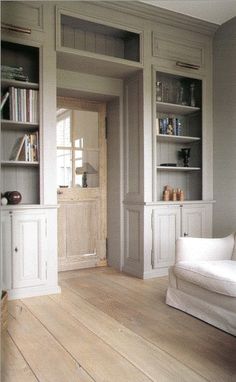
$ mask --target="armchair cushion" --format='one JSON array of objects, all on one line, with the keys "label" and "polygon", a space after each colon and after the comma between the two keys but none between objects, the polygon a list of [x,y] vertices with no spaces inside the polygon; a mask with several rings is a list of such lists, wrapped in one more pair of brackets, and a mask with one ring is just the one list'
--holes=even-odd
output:
[{"label": "armchair cushion", "polygon": [[176,253],[176,264],[180,261],[201,261],[208,260],[212,261],[217,260],[231,260],[234,252],[235,252],[235,261],[236,259],[236,255],[235,240],[234,233],[224,238],[218,238],[214,239],[210,238],[180,238],[177,240]]},{"label": "armchair cushion", "polygon": [[181,261],[175,264],[174,269],[175,275],[181,279],[188,281],[210,291],[233,297],[236,297],[236,261],[226,260],[218,260],[214,261]]}]

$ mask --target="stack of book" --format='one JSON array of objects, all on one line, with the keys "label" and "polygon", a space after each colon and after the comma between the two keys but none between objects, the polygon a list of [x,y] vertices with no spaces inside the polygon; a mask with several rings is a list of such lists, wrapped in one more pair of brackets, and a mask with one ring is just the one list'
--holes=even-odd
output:
[{"label": "stack of book", "polygon": [[12,149],[12,151],[9,160],[16,161],[37,162],[39,159],[39,145],[38,132],[34,132],[36,133],[27,134],[23,135],[24,136],[18,138],[15,143]]},{"label": "stack of book", "polygon": [[24,74],[23,67],[15,67],[1,65],[1,78],[4,79],[12,79],[20,81],[29,81],[29,80],[28,76]]},{"label": "stack of book", "polygon": [[180,136],[181,134],[181,123],[179,119],[177,118],[158,118],[156,121],[156,126],[157,134],[172,135]]},{"label": "stack of book", "polygon": [[39,113],[38,109],[39,99],[39,94],[38,90],[30,89],[23,89],[11,86],[9,89],[9,102],[10,120],[21,122],[39,123]]}]

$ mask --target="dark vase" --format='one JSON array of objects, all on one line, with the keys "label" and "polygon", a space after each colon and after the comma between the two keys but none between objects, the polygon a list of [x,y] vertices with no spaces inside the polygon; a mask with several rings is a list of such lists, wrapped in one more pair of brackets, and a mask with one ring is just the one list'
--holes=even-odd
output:
[{"label": "dark vase", "polygon": [[190,151],[192,149],[188,148],[182,148],[181,151],[181,155],[183,159],[184,168],[185,167],[189,167]]}]

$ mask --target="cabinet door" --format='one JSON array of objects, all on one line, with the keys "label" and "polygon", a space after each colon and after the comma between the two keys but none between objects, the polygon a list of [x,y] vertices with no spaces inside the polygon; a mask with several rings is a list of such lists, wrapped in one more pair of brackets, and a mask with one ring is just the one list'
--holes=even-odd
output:
[{"label": "cabinet door", "polygon": [[181,35],[174,36],[165,34],[165,35],[159,33],[153,32],[152,40],[153,52],[153,56],[158,58],[159,60],[163,60],[159,63],[164,63],[166,67],[173,68],[179,67],[183,68],[187,71],[192,72],[197,70],[201,72],[205,70],[205,48],[204,43],[193,41],[189,41],[189,39]]},{"label": "cabinet door", "polygon": [[184,205],[182,208],[182,236],[199,237],[211,237],[211,230],[210,215],[209,206],[204,205],[198,206]]},{"label": "cabinet door", "polygon": [[8,213],[10,212],[3,212],[1,216],[1,236],[2,240],[1,241],[2,259],[1,268],[2,272],[1,276],[2,282],[2,288],[5,289],[10,289],[11,287],[11,250],[12,252],[11,245],[11,214]]},{"label": "cabinet door", "polygon": [[44,214],[21,213],[19,214],[13,214],[13,288],[27,287],[45,284],[46,280],[46,262],[45,258],[46,248],[46,219]]},{"label": "cabinet door", "polygon": [[175,257],[175,244],[177,239],[180,235],[180,206],[172,206],[170,207],[160,207],[157,209],[153,210],[153,239],[152,262],[152,268],[159,268],[168,267],[174,263]]}]

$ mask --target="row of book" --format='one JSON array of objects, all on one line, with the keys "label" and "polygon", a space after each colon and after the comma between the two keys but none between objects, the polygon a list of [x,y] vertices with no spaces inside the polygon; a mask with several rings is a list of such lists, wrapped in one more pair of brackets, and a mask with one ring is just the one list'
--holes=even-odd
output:
[{"label": "row of book", "polygon": [[158,118],[156,121],[156,128],[157,134],[173,135],[180,136],[181,134],[181,123],[179,119],[177,118]]},{"label": "row of book", "polygon": [[4,79],[12,79],[22,81],[27,81],[29,80],[28,76],[24,74],[24,70],[23,67],[14,67],[3,65],[1,65],[1,78]]},{"label": "row of book", "polygon": [[39,141],[38,132],[34,132],[36,133],[26,134],[18,138],[17,139],[12,149],[12,151],[9,160],[18,161],[36,162],[39,161]]},{"label": "row of book", "polygon": [[11,86],[9,89],[9,114],[10,120],[21,122],[39,123],[39,112],[38,108],[39,102],[39,91],[32,89],[24,89]]}]

